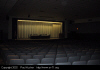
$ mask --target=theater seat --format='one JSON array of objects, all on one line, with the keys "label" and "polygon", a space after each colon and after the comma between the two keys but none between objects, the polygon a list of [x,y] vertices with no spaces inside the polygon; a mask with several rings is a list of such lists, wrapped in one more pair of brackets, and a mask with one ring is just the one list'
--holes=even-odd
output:
[{"label": "theater seat", "polygon": [[72,62],[71,63],[75,61],[79,61],[79,56],[72,56],[68,58],[68,62]]},{"label": "theater seat", "polygon": [[68,52],[67,57],[76,56],[76,54],[74,53],[69,53]]},{"label": "theater seat", "polygon": [[67,57],[66,54],[58,54],[57,53],[56,58],[61,57]]},{"label": "theater seat", "polygon": [[21,54],[20,59],[24,59],[25,62],[26,60],[27,59],[31,59],[33,57],[30,55],[22,55]]},{"label": "theater seat", "polygon": [[74,65],[87,65],[87,62],[85,61],[75,61],[71,64]]},{"label": "theater seat", "polygon": [[22,55],[27,55],[24,53],[19,53],[15,54],[18,55],[20,57]]},{"label": "theater seat", "polygon": [[27,55],[31,55],[32,56],[37,54],[35,53],[27,53]]},{"label": "theater seat", "polygon": [[55,63],[60,63],[67,62],[67,57],[60,57],[55,59]]},{"label": "theater seat", "polygon": [[55,58],[55,55],[53,54],[49,54],[45,55],[45,58]]},{"label": "theater seat", "polygon": [[77,53],[77,56],[84,56],[86,54],[82,53]]},{"label": "theater seat", "polygon": [[86,61],[90,60],[91,56],[89,55],[84,55],[86,56],[81,56],[80,61]]},{"label": "theater seat", "polygon": [[91,58],[91,60],[95,60],[99,59],[100,61],[100,55],[92,55]]},{"label": "theater seat", "polygon": [[100,55],[100,51],[96,51],[92,54],[95,55]]},{"label": "theater seat", "polygon": [[87,65],[100,65],[100,60],[88,60]]},{"label": "theater seat", "polygon": [[43,58],[41,61],[41,63],[50,63],[54,64],[54,58]]},{"label": "theater seat", "polygon": [[16,64],[19,65],[35,65],[33,64]]},{"label": "theater seat", "polygon": [[36,65],[40,63],[40,60],[38,59],[27,59],[26,62],[26,64],[32,64]]},{"label": "theater seat", "polygon": [[91,55],[95,52],[90,51],[85,53],[87,54],[85,55]]},{"label": "theater seat", "polygon": [[39,59],[41,61],[42,58],[44,58],[44,55],[33,55],[33,59]]},{"label": "theater seat", "polygon": [[54,65],[71,65],[71,63],[69,62],[65,62],[61,63],[57,63]]},{"label": "theater seat", "polygon": [[7,56],[7,60],[6,64],[9,65],[10,61],[10,59],[19,59],[19,56],[17,55],[9,55]]},{"label": "theater seat", "polygon": [[11,59],[10,62],[9,66],[10,65],[16,65],[21,64],[25,64],[24,59]]},{"label": "theater seat", "polygon": [[7,60],[7,56],[10,55],[16,55],[13,53],[5,53],[5,55],[3,55],[4,62],[6,63]]},{"label": "theater seat", "polygon": [[53,63],[39,63],[41,64],[36,64],[39,65],[53,65]]},{"label": "theater seat", "polygon": [[22,51],[22,53],[26,53],[24,54],[30,53],[30,51]]}]

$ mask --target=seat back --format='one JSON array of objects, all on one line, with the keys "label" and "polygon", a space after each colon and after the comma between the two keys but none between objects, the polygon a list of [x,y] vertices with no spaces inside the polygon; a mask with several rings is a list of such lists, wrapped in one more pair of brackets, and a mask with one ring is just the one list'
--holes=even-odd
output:
[{"label": "seat back", "polygon": [[25,64],[24,59],[10,59],[10,64],[8,65],[16,65],[21,64]]},{"label": "seat back", "polygon": [[27,55],[31,55],[32,56],[37,54],[35,53],[27,53]]},{"label": "seat back", "polygon": [[24,59],[25,62],[26,60],[27,59],[31,59],[33,57],[30,55],[22,55],[21,54],[20,59]]},{"label": "seat back", "polygon": [[56,52],[49,52],[46,54],[56,54]]},{"label": "seat back", "polygon": [[10,55],[15,55],[15,53],[5,53],[3,57],[4,61],[5,64],[7,60],[7,56]]},{"label": "seat back", "polygon": [[24,53],[16,53],[16,56],[17,54],[20,58],[21,55],[27,55]]},{"label": "seat back", "polygon": [[55,59],[55,63],[60,63],[67,62],[67,57],[60,57]]},{"label": "seat back", "polygon": [[100,59],[100,55],[92,55],[91,58],[91,60],[97,60],[98,59],[99,60]]},{"label": "seat back", "polygon": [[68,58],[68,62],[72,62],[71,63],[75,61],[79,61],[79,56],[72,56]]},{"label": "seat back", "polygon": [[19,65],[35,65],[33,64],[16,64]]},{"label": "seat back", "polygon": [[76,56],[76,54],[74,53],[69,53],[68,52],[67,57]]},{"label": "seat back", "polygon": [[87,62],[85,61],[75,61],[71,64],[74,65],[87,65]]},{"label": "seat back", "polygon": [[40,59],[40,61],[43,57],[44,59],[44,55],[33,55],[33,59]]},{"label": "seat back", "polygon": [[88,51],[87,53],[86,51],[86,55],[92,55],[94,53],[92,51]]},{"label": "seat back", "polygon": [[55,55],[53,54],[49,54],[45,55],[45,58],[55,58]]},{"label": "seat back", "polygon": [[42,63],[40,64],[36,64],[39,65],[53,65],[53,63]]},{"label": "seat back", "polygon": [[96,51],[92,54],[95,55],[100,55],[100,51]]},{"label": "seat back", "polygon": [[40,53],[36,53],[39,55],[46,55],[46,52],[38,52]]},{"label": "seat back", "polygon": [[57,54],[65,54],[65,52],[64,51],[61,51],[57,52]]},{"label": "seat back", "polygon": [[22,51],[22,53],[26,53],[24,54],[30,53],[30,51]]},{"label": "seat back", "polygon": [[84,53],[77,53],[77,56],[84,56],[86,54]]},{"label": "seat back", "polygon": [[8,55],[7,58],[6,64],[9,65],[10,61],[10,59],[19,59],[19,56],[17,55]]},{"label": "seat back", "polygon": [[90,60],[91,56],[89,55],[84,55],[86,56],[81,56],[80,61],[86,61]]},{"label": "seat back", "polygon": [[67,57],[66,54],[58,54],[57,53],[56,58],[61,57]]},{"label": "seat back", "polygon": [[72,51],[66,51],[66,54],[71,53],[75,53]]},{"label": "seat back", "polygon": [[100,60],[88,60],[87,65],[100,65]]},{"label": "seat back", "polygon": [[57,63],[54,65],[71,65],[71,63],[69,62],[65,62],[61,63]]},{"label": "seat back", "polygon": [[41,63],[53,63],[54,65],[54,58],[43,58],[41,61]]},{"label": "seat back", "polygon": [[38,59],[27,59],[26,62],[26,64],[32,64],[36,65],[40,63],[40,60]]}]

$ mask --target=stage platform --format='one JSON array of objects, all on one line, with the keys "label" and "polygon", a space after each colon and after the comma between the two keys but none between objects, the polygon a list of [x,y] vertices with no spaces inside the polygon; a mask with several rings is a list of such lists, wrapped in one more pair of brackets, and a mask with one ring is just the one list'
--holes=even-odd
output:
[{"label": "stage platform", "polygon": [[61,38],[47,38],[45,39],[14,39],[17,40],[56,40]]}]

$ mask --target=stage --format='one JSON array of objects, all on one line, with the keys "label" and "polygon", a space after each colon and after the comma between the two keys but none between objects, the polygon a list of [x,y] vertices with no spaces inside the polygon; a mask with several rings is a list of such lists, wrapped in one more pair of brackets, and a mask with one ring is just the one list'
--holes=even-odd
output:
[{"label": "stage", "polygon": [[61,38],[45,38],[43,39],[14,39],[17,40],[56,40]]}]

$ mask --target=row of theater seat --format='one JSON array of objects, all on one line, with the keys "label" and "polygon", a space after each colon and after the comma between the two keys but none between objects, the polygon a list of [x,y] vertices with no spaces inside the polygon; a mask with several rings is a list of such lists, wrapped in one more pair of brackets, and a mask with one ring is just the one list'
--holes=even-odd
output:
[{"label": "row of theater seat", "polygon": [[[72,53],[74,52],[66,51],[68,53],[61,52],[63,51],[59,52],[53,52],[55,51],[51,52],[46,52],[48,53],[44,52],[37,52],[39,53],[33,52],[34,53],[30,52],[32,53],[26,51],[22,53],[18,51],[16,53],[12,53],[12,52],[7,51],[5,52],[4,52],[2,56],[5,58],[6,56],[11,55],[20,55],[18,56],[23,55],[32,55],[30,56],[37,55],[43,55],[44,57],[48,57],[49,54],[49,57],[51,53],[53,55],[50,57],[63,57],[76,56],[89,55],[99,55],[100,53],[100,51],[90,52],[77,52],[79,51]],[[28,53],[25,53],[26,52]]]},{"label": "row of theater seat", "polygon": [[12,64],[12,61],[21,60],[19,59],[24,60],[24,63],[28,64],[29,61],[29,65],[31,63],[32,64],[36,64],[36,62],[39,63],[46,63],[44,62],[48,63],[52,63],[55,64],[59,62],[61,63],[62,62],[68,62],[73,63],[75,61],[86,61],[86,62],[90,60],[99,60],[100,58],[100,56],[98,55],[93,55],[90,57],[89,55],[81,56],[82,57],[77,56],[63,57],[58,57],[56,58],[52,57],[52,55],[48,57],[45,57],[44,59],[43,55],[34,55],[32,59],[31,55],[22,55],[21,54],[20,59],[18,55],[8,55],[7,58],[6,64],[10,64],[10,61]]},{"label": "row of theater seat", "polygon": [[[54,63],[54,59],[53,58],[43,58],[41,62],[40,61],[39,59],[27,59],[25,63],[24,59],[11,59],[9,65],[100,65],[100,60],[88,60],[88,61],[78,61],[78,60],[75,60],[75,59],[73,60],[73,59],[69,59],[69,61],[67,62],[66,61],[63,62],[63,60],[60,58],[61,60],[56,60],[56,62]],[[70,57],[71,58],[71,57]],[[62,60],[62,61],[61,61]]]},{"label": "row of theater seat", "polygon": [[[80,46],[74,45],[68,45],[64,44],[66,45],[62,44],[60,45],[56,43],[57,44],[53,43],[42,43],[37,46],[36,44],[38,44],[37,42],[34,46],[34,44],[30,45],[31,44],[27,45],[7,45],[2,47],[0,51],[1,51],[1,54],[6,65],[15,65],[20,64],[18,65],[22,64],[25,65],[23,64],[28,65],[26,64],[32,65],[30,64],[35,65],[43,65],[41,64],[47,65],[45,64],[49,65],[47,64],[52,65],[72,65],[76,64],[76,66],[78,62],[79,65],[92,65],[92,64],[96,65],[100,65],[100,49],[99,47],[89,46],[84,46],[78,45]],[[20,63],[21,62],[23,63]]]},{"label": "row of theater seat", "polygon": [[[53,54],[49,54],[43,55],[44,54],[34,55],[34,53],[28,53],[26,56],[25,53],[17,53],[19,54],[15,56],[18,56],[20,59],[23,54],[24,56],[33,58],[37,56],[42,58],[46,57],[44,58],[53,58],[66,57],[75,56],[80,56],[78,57],[84,56],[88,56],[88,58],[93,59],[99,59],[100,58],[99,54],[94,55],[96,54],[90,55],[76,55],[73,53],[68,53],[67,56],[65,55],[67,54],[55,54],[57,55]],[[9,55],[16,55],[13,53],[6,53],[8,54],[4,56],[5,60]]]},{"label": "row of theater seat", "polygon": [[2,51],[2,54],[11,53],[15,54],[19,53],[23,53],[27,54],[31,53],[36,54],[44,54],[42,55],[49,54],[66,54],[67,55],[69,53],[73,53],[78,55],[82,54],[83,55],[87,55],[100,54],[100,53],[99,49],[98,51],[89,51],[85,50],[79,51],[81,50],[69,51],[62,51],[64,50],[58,51],[54,50],[46,51],[48,50],[44,51],[38,51],[32,50],[34,51]]},{"label": "row of theater seat", "polygon": [[[55,54],[57,55],[53,54],[46,54],[45,56],[41,54],[42,55],[34,55],[31,53],[30,53],[27,55],[24,54],[26,53],[17,53],[20,55],[16,55],[13,53],[6,53],[8,54],[7,57],[5,56],[6,59],[4,60],[7,61],[7,59],[12,58],[14,58],[15,55],[15,57],[18,56],[16,57],[21,59],[24,58],[22,59],[33,58],[31,59],[37,58],[41,60],[41,59],[45,57],[46,58],[55,58],[66,57],[66,54]],[[77,55],[80,61],[85,60],[86,61],[92,59],[90,60],[100,59],[99,53],[98,55],[82,55],[84,56],[80,55],[79,56]],[[68,59],[70,56],[77,56],[72,53],[68,53],[67,56]]]}]

